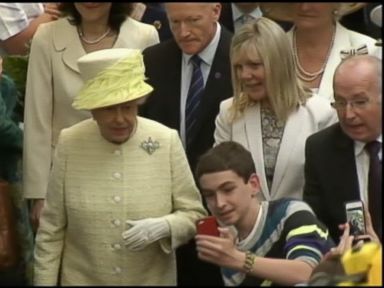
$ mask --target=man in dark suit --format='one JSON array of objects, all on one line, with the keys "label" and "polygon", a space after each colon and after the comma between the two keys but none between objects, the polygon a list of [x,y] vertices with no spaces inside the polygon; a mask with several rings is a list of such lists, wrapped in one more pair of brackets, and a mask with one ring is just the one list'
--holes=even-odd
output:
[{"label": "man in dark suit", "polygon": [[[232,96],[232,92],[229,51],[232,34],[218,24],[221,8],[220,3],[169,3],[164,4],[174,38],[143,50],[147,80],[155,89],[140,110],[140,115],[155,120],[179,131],[192,170],[194,170],[199,156],[212,147],[214,140],[215,119],[218,113],[220,102]],[[213,265],[198,260],[194,240],[177,250],[178,272],[178,285],[223,285],[219,269]],[[197,109],[197,115],[194,119],[194,134],[188,134],[186,126],[188,93],[195,73],[195,66],[191,61],[194,55],[198,55],[201,60],[200,67],[204,85]]]},{"label": "man in dark suit", "polygon": [[[248,21],[257,19],[263,16],[265,16],[263,12],[263,8],[259,2],[235,2],[229,3],[222,3],[222,10],[219,21],[222,25],[226,27],[229,31],[236,32],[242,25]],[[286,31],[287,31],[292,27],[292,23],[283,21],[277,21],[273,19],[275,21]]]},{"label": "man in dark suit", "polygon": [[168,21],[164,7],[164,4],[159,2],[145,2],[146,8],[141,20],[141,22],[153,25],[157,30],[159,34],[160,41],[162,42],[164,41],[172,38],[172,33],[171,33]]},{"label": "man in dark suit", "polygon": [[[337,226],[346,222],[345,202],[360,200],[368,207],[372,220],[374,229],[381,240],[382,221],[381,190],[381,174],[372,181],[371,172],[381,170],[382,115],[381,108],[382,92],[381,77],[381,61],[374,56],[361,55],[350,57],[343,61],[335,71],[334,80],[335,102],[331,103],[338,113],[339,122],[307,138],[305,153],[305,176],[304,199],[314,210],[319,219],[327,225],[334,241],[338,243],[341,232]],[[365,145],[369,143],[373,143],[378,146],[379,151],[373,161]],[[371,168],[374,163],[378,164],[375,169]],[[372,188],[371,184],[375,184],[376,188]]]}]

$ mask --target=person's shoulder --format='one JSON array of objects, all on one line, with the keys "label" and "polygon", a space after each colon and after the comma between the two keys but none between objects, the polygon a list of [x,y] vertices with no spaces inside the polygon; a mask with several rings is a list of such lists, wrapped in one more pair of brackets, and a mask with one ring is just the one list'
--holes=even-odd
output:
[{"label": "person's shoulder", "polygon": [[[159,70],[159,67],[165,67],[170,68],[163,65],[169,65],[169,61],[173,61],[179,57],[181,62],[181,57],[182,53],[175,40],[172,38],[146,48],[143,51],[144,62],[148,71],[147,72],[154,70]],[[171,69],[175,69],[178,67],[171,67]],[[162,73],[164,69],[160,69]]]},{"label": "person's shoulder", "polygon": [[99,131],[96,122],[91,118],[84,120],[77,123],[67,128],[63,129],[61,133],[61,137],[66,139],[68,142],[68,140],[72,140],[76,141],[84,139],[89,139],[90,136],[95,134],[95,132]]},{"label": "person's shoulder", "polygon": [[343,33],[348,34],[349,37],[352,43],[352,44],[357,45],[361,43],[362,44],[375,45],[375,44],[377,41],[373,38],[367,35],[360,33],[356,31],[351,30],[342,25],[343,24],[338,23],[338,26],[342,34]]},{"label": "person's shoulder", "polygon": [[222,24],[220,24],[221,28],[221,38],[226,39],[224,40],[230,41],[232,38],[234,34],[229,30]]},{"label": "person's shoulder", "polygon": [[331,108],[329,100],[316,94],[313,94],[312,96],[307,99],[306,104],[307,105],[311,107],[314,107],[319,106],[324,107]]},{"label": "person's shoulder", "polygon": [[8,90],[15,87],[15,83],[13,79],[6,74],[4,73],[0,75],[0,81],[1,89],[2,93],[3,91]]},{"label": "person's shoulder", "polygon": [[339,123],[336,123],[315,133],[311,135],[307,138],[307,144],[310,145],[318,145],[322,147],[324,147],[327,145],[332,144],[335,139],[339,137],[342,132],[341,133],[341,128]]},{"label": "person's shoulder", "polygon": [[300,211],[304,210],[308,211],[313,212],[309,205],[304,201],[299,199],[292,198],[288,198],[281,198],[283,199],[282,201],[286,202],[289,208],[294,211]]},{"label": "person's shoulder", "polygon": [[229,98],[224,100],[220,103],[220,107],[223,109],[228,109],[232,106],[234,98],[232,97]]},{"label": "person's shoulder", "polygon": [[307,203],[301,200],[293,198],[283,197],[283,198],[267,201],[268,203],[268,214],[270,215],[274,215],[278,214],[282,215],[280,217],[288,218],[289,217],[297,212],[306,211],[312,214],[313,214],[313,211]]},{"label": "person's shoulder", "polygon": [[309,114],[313,117],[316,122],[316,123],[320,123],[324,121],[329,121],[327,120],[333,119],[334,121],[337,120],[337,115],[335,111],[331,106],[331,104],[329,100],[316,94],[315,94],[306,100],[306,101],[305,105],[300,107],[307,110]]},{"label": "person's shoulder", "polygon": [[123,29],[123,27],[132,31],[132,29],[134,29],[141,32],[141,33],[150,32],[157,32],[155,27],[152,25],[138,21],[130,17],[126,17],[128,18],[123,22],[122,27]]},{"label": "person's shoulder", "polygon": [[[16,104],[17,96],[18,91],[17,91],[15,83],[12,78],[11,78],[7,75],[3,73],[0,77],[0,101],[5,107],[8,110]],[[5,109],[1,111],[3,113]]]},{"label": "person's shoulder", "polygon": [[222,54],[226,55],[229,54],[231,43],[233,37],[233,33],[226,28],[223,24],[218,23],[218,26],[219,24],[221,28],[219,40],[217,48],[218,52],[220,52],[219,56],[220,55]]},{"label": "person's shoulder", "polygon": [[314,94],[306,100],[304,107],[308,110],[313,114],[318,117],[324,114],[324,113],[329,114],[335,114],[335,112],[331,105],[330,101],[327,99],[316,94]]},{"label": "person's shoulder", "polygon": [[47,40],[49,36],[53,36],[55,33],[59,33],[62,35],[63,31],[68,29],[69,28],[71,24],[69,23],[68,18],[64,17],[57,20],[43,23],[39,24],[39,25],[34,35],[33,40],[36,41],[35,39],[42,40]]},{"label": "person's shoulder", "polygon": [[[51,21],[39,24],[39,28],[37,29],[62,29],[62,28],[71,26],[71,25],[67,17],[63,17],[53,21]],[[43,28],[40,28],[41,27]]]},{"label": "person's shoulder", "polygon": [[144,117],[138,116],[137,118],[140,126],[140,129],[157,135],[161,135],[172,134],[176,132],[176,130],[172,129],[161,123]]},{"label": "person's shoulder", "polygon": [[[144,56],[151,55],[174,55],[174,52],[177,51],[181,53],[181,51],[176,42],[173,38],[172,38],[159,43],[152,46],[146,47],[143,51]],[[164,58],[165,57],[161,57],[156,60],[160,60]]]}]

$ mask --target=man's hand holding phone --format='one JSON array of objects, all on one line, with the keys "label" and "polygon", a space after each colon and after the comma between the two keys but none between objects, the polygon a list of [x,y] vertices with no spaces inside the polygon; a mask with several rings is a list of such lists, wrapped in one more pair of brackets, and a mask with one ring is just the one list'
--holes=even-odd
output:
[{"label": "man's hand holding phone", "polygon": [[[366,242],[371,240],[370,234],[368,236],[367,230],[366,215],[368,212],[362,201],[352,201],[345,203],[346,215],[347,222],[349,225],[349,231],[350,231],[349,235],[354,236],[352,246],[354,246],[359,242]],[[343,229],[343,227],[340,228]]]},{"label": "man's hand holding phone", "polygon": [[350,234],[355,236],[362,235],[366,234],[366,228],[364,211],[364,207],[362,201],[354,201],[345,203],[346,217],[348,224],[349,222],[350,228]]}]

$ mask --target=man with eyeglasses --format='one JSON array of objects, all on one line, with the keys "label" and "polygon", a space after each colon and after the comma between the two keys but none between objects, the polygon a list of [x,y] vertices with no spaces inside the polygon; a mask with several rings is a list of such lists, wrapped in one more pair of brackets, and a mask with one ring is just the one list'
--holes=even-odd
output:
[{"label": "man with eyeglasses", "polygon": [[[319,219],[327,225],[334,240],[337,244],[342,233],[338,225],[346,222],[345,207],[345,202],[361,200],[368,209],[375,230],[381,241],[382,227],[381,181],[382,135],[382,83],[381,60],[375,56],[359,55],[345,59],[337,68],[334,77],[334,101],[331,105],[335,108],[340,122],[311,136],[307,139],[305,153],[305,176],[304,199],[314,210]],[[371,147],[376,147],[375,155],[369,151]]]}]

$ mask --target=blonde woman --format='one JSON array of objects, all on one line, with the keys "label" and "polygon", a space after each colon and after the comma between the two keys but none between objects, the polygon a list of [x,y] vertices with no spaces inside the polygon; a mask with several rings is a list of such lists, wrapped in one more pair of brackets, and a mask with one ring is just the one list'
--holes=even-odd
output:
[{"label": "blonde woman", "polygon": [[274,21],[263,17],[258,20],[244,25],[233,37],[230,55],[231,59],[232,79],[234,90],[234,97],[222,102],[216,121],[216,129],[214,135],[216,144],[230,140],[238,142],[248,149],[251,153],[259,176],[263,199],[268,200],[278,199],[282,197],[292,197],[301,199],[304,182],[304,148],[306,137],[328,126],[336,121],[336,115],[327,101],[316,96],[311,96],[310,92],[305,89],[296,75],[293,55],[287,35]]}]

